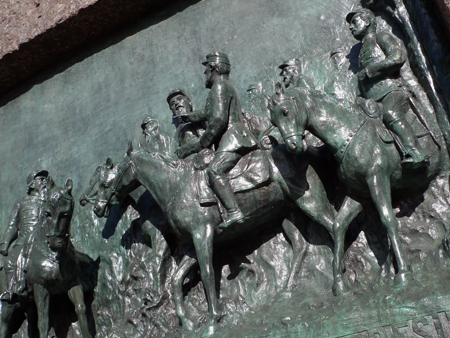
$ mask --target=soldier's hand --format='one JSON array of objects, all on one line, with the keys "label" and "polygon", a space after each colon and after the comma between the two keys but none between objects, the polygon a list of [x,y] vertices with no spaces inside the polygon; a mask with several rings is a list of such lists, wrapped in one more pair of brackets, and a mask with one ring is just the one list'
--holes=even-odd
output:
[{"label": "soldier's hand", "polygon": [[189,143],[185,144],[178,149],[176,151],[177,156],[181,159],[183,159],[192,154],[195,153],[199,152],[202,148],[202,147],[199,142],[192,142],[194,143]]},{"label": "soldier's hand", "polygon": [[2,243],[1,245],[0,243],[0,254],[4,255],[2,256],[7,256],[8,254],[8,247],[6,243]]},{"label": "soldier's hand", "polygon": [[361,82],[365,80],[366,76],[366,74],[365,69],[360,70],[357,74],[358,80]]}]

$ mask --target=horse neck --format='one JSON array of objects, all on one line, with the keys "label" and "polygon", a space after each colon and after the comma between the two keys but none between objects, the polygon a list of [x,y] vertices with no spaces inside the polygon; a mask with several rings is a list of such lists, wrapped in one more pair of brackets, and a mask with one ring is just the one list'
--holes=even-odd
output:
[{"label": "horse neck", "polygon": [[177,192],[181,183],[186,175],[186,170],[183,170],[184,166],[182,162],[157,153],[150,153],[142,151],[132,159],[136,169],[135,179],[149,191],[157,203],[161,206],[167,205],[171,199]]},{"label": "horse neck", "polygon": [[364,116],[359,112],[357,108],[345,108],[337,103],[335,100],[329,97],[325,93],[318,91],[313,91],[311,96],[307,100],[307,104],[306,111],[308,115],[307,120],[307,129],[313,134],[324,142],[333,151],[337,151],[348,136],[357,131],[362,122],[366,120]]}]

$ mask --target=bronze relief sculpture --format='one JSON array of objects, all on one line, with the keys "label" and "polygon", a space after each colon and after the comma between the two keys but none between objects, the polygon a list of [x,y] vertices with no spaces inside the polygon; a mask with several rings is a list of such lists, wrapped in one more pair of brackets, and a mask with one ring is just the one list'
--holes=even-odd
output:
[{"label": "bronze relief sculpture", "polygon": [[[232,63],[227,53],[217,51],[207,55],[203,63],[207,93],[201,109],[195,109],[193,102],[201,96],[187,84],[169,83],[162,91],[166,115],[144,117],[141,126],[144,141],[135,149],[130,142],[125,156],[115,164],[110,157],[96,169],[80,201],[90,221],[80,232],[96,245],[102,261],[96,318],[119,325],[97,335],[119,337],[240,336],[236,331],[244,315],[271,307],[279,309],[290,300],[300,305],[278,311],[286,314],[272,333],[311,336],[318,332],[306,328],[312,315],[325,324],[330,313],[360,312],[361,299],[382,289],[397,295],[417,288],[418,265],[414,259],[415,236],[401,236],[409,220],[416,206],[399,207],[420,200],[427,189],[445,204],[445,198],[432,185],[448,186],[448,156],[442,135],[423,115],[420,99],[403,78],[408,56],[395,34],[377,27],[377,17],[369,9],[357,9],[341,20],[346,32],[361,41],[361,45],[330,48],[326,54],[325,78],[313,78],[312,50],[288,59],[279,66],[276,75],[281,77],[271,96],[265,95],[275,78],[251,79],[246,103],[230,76]],[[1,288],[2,337],[9,335],[8,316],[33,292],[40,314],[38,322],[41,337],[49,331],[48,299],[53,294],[66,293],[75,306],[80,334],[85,338],[95,334],[83,293],[82,270],[70,240],[70,221],[74,211],[71,181],[61,188],[56,188],[47,171],[34,172],[28,180],[29,196],[17,202],[8,228],[0,244],[0,252],[5,258]],[[380,296],[380,305],[367,304],[367,312],[392,305],[394,296]],[[443,262],[442,252],[450,246],[447,241],[443,247],[430,249],[435,260]],[[169,119],[175,124],[173,140],[165,135]],[[270,320],[262,317],[249,319],[268,327]],[[427,214],[422,228],[432,227],[433,218]],[[43,281],[42,275],[48,273],[58,278]],[[355,301],[353,311],[340,305]],[[368,287],[370,273],[379,279]],[[408,326],[416,333],[420,332],[416,322]],[[364,265],[359,271],[350,264]],[[128,311],[114,313],[121,306]],[[332,322],[330,327],[345,326]],[[118,241],[108,241],[115,234]]]}]

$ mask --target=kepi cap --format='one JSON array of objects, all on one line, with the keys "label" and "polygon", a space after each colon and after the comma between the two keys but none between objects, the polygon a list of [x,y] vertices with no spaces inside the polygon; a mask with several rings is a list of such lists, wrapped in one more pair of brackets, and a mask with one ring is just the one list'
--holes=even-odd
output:
[{"label": "kepi cap", "polygon": [[41,170],[39,171],[34,171],[28,175],[27,180],[27,184],[30,184],[36,177],[41,176],[48,177],[49,174],[47,170]]},{"label": "kepi cap", "polygon": [[188,97],[188,95],[181,89],[174,89],[168,94],[167,99],[167,101],[170,105],[170,99],[177,95],[182,95],[186,97]]},{"label": "kepi cap", "polygon": [[156,119],[150,116],[148,116],[144,118],[142,124],[141,123],[141,127],[144,131],[145,128],[145,124],[146,125],[150,122],[154,121],[158,121]]},{"label": "kepi cap", "polygon": [[282,70],[283,69],[288,66],[295,66],[300,68],[300,60],[298,59],[292,58],[294,59],[289,59],[283,62],[278,68]]},{"label": "kepi cap", "polygon": [[359,14],[359,13],[364,14],[370,17],[372,19],[370,20],[375,20],[375,16],[373,12],[371,10],[364,8],[358,8],[353,11],[347,14],[346,19],[346,20],[349,24],[354,16],[354,15]]},{"label": "kepi cap", "polygon": [[228,65],[231,66],[228,56],[225,53],[221,52],[215,52],[208,54],[206,57],[206,61],[203,61],[202,63],[205,67],[208,63],[212,62],[217,63],[223,63]]}]

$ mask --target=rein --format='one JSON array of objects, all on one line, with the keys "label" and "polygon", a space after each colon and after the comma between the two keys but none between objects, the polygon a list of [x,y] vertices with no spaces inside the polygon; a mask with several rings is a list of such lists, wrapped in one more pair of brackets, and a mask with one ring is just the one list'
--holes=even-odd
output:
[{"label": "rein", "polygon": [[344,141],[341,145],[337,152],[334,155],[336,159],[339,163],[342,163],[347,152],[349,146],[352,142],[365,123],[369,120],[367,119],[363,119],[359,125],[353,131],[348,134]]}]

